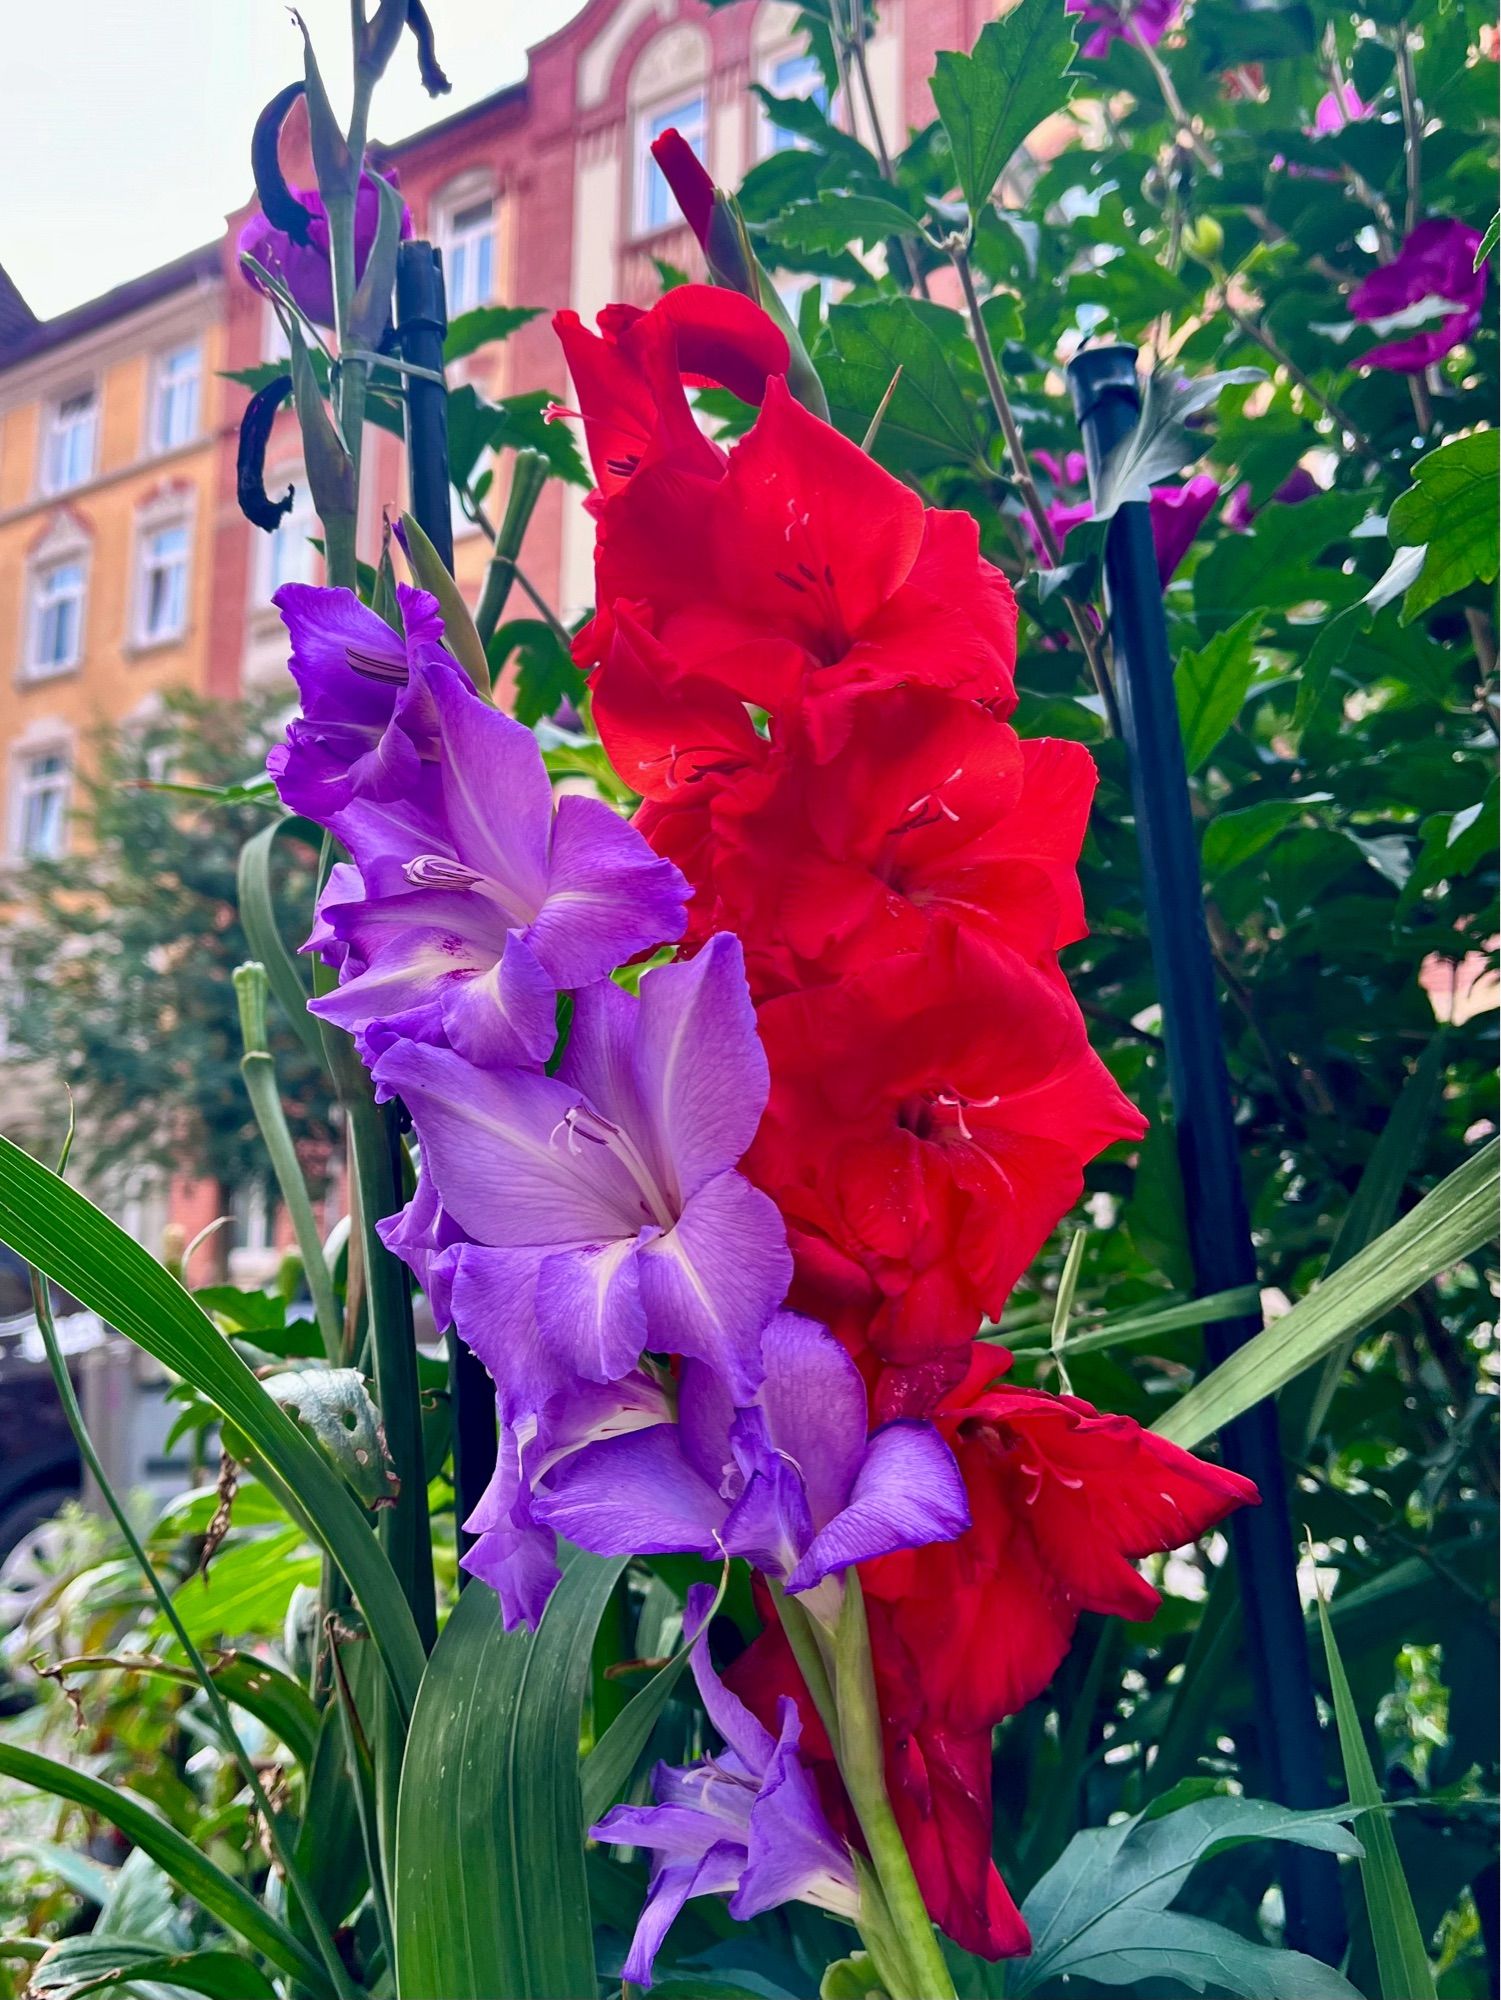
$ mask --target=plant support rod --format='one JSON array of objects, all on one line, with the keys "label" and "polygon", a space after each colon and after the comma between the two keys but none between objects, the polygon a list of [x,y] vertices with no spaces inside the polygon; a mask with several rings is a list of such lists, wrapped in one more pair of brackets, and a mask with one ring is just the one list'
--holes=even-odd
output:
[{"label": "plant support rod", "polygon": [[[1229,1076],[1223,1048],[1184,753],[1148,506],[1142,501],[1123,504],[1110,522],[1105,545],[1105,582],[1117,697],[1127,751],[1151,949],[1158,987],[1190,1246],[1198,1290],[1208,1294],[1257,1284],[1257,1267],[1241,1175]],[[1301,1601],[1275,1403],[1268,1399],[1221,1432],[1224,1461],[1256,1482],[1262,1505],[1237,1513],[1229,1524],[1251,1657],[1257,1745],[1271,1788],[1288,1807],[1311,1808],[1329,1804]],[[1107,456],[1134,428],[1141,412],[1135,349],[1124,345],[1087,349],[1069,365],[1070,386],[1085,448],[1093,496]],[[1281,1862],[1288,1937],[1294,1947],[1336,1964],[1344,1947],[1341,1902],[1334,1856],[1293,1847]],[[1261,1330],[1260,1315],[1245,1315],[1205,1325],[1205,1359],[1215,1367]]]}]

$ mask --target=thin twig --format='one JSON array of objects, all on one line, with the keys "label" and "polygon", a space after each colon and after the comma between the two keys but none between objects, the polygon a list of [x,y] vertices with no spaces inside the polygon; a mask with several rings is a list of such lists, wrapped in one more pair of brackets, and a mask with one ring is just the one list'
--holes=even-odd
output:
[{"label": "thin twig", "polygon": [[[846,24],[837,0],[830,0],[833,37],[837,54],[842,45],[845,52],[844,72],[846,90],[851,63],[858,78],[881,176],[889,185],[896,186],[894,166],[887,146],[866,59],[863,30],[863,0],[848,0],[851,16]],[[929,297],[928,285],[911,242],[904,235],[898,239],[911,286],[924,300]],[[855,122],[851,106],[851,126]]]},{"label": "thin twig", "polygon": [[[1061,545],[1035,482],[1020,431],[1003,384],[990,338],[983,320],[967,252],[958,241],[951,241],[950,254],[964,293],[971,331],[992,404],[1005,440],[1012,475],[1051,566],[1057,568],[1061,559]],[[1120,736],[1120,721],[1115,695],[1097,640],[1088,623],[1090,608],[1067,598],[1070,617],[1104,707],[1112,735]]]},{"label": "thin twig", "polygon": [[1156,50],[1142,35],[1129,4],[1122,10],[1121,17],[1129,40],[1151,67],[1166,109],[1178,126],[1180,138],[1185,141],[1208,172],[1218,179],[1223,172],[1216,156],[1197,130],[1184,105],[1168,70]]},{"label": "thin twig", "polygon": [[1270,333],[1255,320],[1231,306],[1227,296],[1222,296],[1223,310],[1231,322],[1241,334],[1261,347],[1345,435],[1353,446],[1374,465],[1380,465],[1379,455],[1371,441],[1337,404],[1319,390]]},{"label": "thin twig", "polygon": [[1421,209],[1422,185],[1422,136],[1423,110],[1417,95],[1415,74],[1407,25],[1404,21],[1398,27],[1396,45],[1396,70],[1405,139],[1406,198],[1405,233],[1409,235],[1416,226]]}]

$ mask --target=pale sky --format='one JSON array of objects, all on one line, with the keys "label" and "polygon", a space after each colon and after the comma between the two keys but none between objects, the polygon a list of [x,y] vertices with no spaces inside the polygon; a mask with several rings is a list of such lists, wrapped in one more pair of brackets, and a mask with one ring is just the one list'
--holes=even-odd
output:
[{"label": "pale sky", "polygon": [[[0,0],[0,261],[35,312],[48,318],[219,235],[225,215],[251,193],[248,142],[256,114],[277,88],[301,73],[301,43],[284,0]],[[382,142],[398,139],[523,76],[526,47],[545,38],[579,10],[583,0],[428,0],[440,60],[454,85],[450,96],[429,100],[418,82],[414,43],[406,35],[376,95],[371,133]],[[300,0],[326,81],[341,110],[349,72],[349,0]]]}]

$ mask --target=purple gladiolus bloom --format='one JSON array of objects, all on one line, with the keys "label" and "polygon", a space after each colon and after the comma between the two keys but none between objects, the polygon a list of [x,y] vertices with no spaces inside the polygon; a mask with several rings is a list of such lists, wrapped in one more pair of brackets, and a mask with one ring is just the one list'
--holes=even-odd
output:
[{"label": "purple gladiolus bloom", "polygon": [[514,1425],[501,1420],[496,1466],[484,1495],[463,1525],[477,1539],[462,1559],[462,1567],[497,1591],[507,1631],[523,1623],[534,1628],[559,1578],[556,1533],[534,1517],[532,1485],[543,1472],[577,1452],[645,1426],[669,1421],[668,1394],[654,1377],[637,1369],[620,1382],[603,1386],[580,1382],[551,1402],[541,1414]]},{"label": "purple gladiolus bloom", "polygon": [[410,732],[392,728],[398,700],[417,664],[445,658],[442,621],[435,597],[400,584],[396,591],[404,632],[396,633],[349,589],[289,583],[273,597],[291,640],[290,670],[300,694],[300,714],[288,727],[286,742],[272,750],[267,763],[285,805],[325,826],[356,797],[390,798],[409,793],[421,782],[421,753]]},{"label": "purple gladiolus bloom", "polygon": [[1449,308],[1440,321],[1383,344],[1358,357],[1358,365],[1416,374],[1468,339],[1479,323],[1489,264],[1473,269],[1481,238],[1478,231],[1451,218],[1433,218],[1418,225],[1404,241],[1395,259],[1371,272],[1349,297],[1349,311],[1358,321],[1384,320],[1428,300],[1443,301]]},{"label": "purple gladiolus bloom", "polygon": [[[328,215],[317,189],[291,188],[287,191],[308,211],[308,241],[300,245],[258,210],[242,225],[237,246],[239,256],[251,255],[271,275],[280,280],[307,318],[317,325],[332,328],[335,322]],[[367,169],[362,178],[355,205],[355,252],[357,277],[362,275],[377,234],[381,199],[374,174]],[[404,204],[400,234],[404,241],[412,236],[411,212]],[[268,290],[258,276],[241,264],[242,273],[253,288],[265,294]],[[400,185],[394,169],[381,176],[392,186]]]},{"label": "purple gladiolus bloom", "polygon": [[589,1832],[603,1842],[647,1848],[654,1855],[648,1895],[622,1974],[628,1982],[650,1987],[656,1953],[672,1923],[691,1896],[729,1894],[729,1914],[742,1922],[791,1900],[806,1901],[853,1920],[859,1912],[858,1892],[849,1851],[827,1822],[813,1780],[797,1755],[801,1722],[793,1699],[781,1698],[775,1739],[717,1679],[709,1662],[704,1629],[714,1597],[707,1585],[695,1585],[687,1595],[684,1636],[692,1647],[691,1666],[708,1715],[727,1747],[719,1755],[687,1767],[657,1766],[652,1782],[657,1803],[650,1807],[617,1806]]},{"label": "purple gladiolus bloom", "polygon": [[1178,487],[1153,487],[1150,493],[1150,516],[1160,582],[1165,586],[1179,567],[1203,524],[1218,502],[1222,488],[1209,474],[1196,474]]},{"label": "purple gladiolus bloom", "polygon": [[374,1065],[376,1082],[409,1104],[421,1144],[423,1164],[444,1210],[469,1241],[455,1253],[452,1300],[455,1324],[495,1377],[507,1421],[516,1422],[580,1379],[603,1384],[622,1379],[646,1349],[705,1360],[723,1374],[738,1402],[750,1402],[761,1379],[760,1332],[783,1299],[792,1272],[784,1226],[775,1204],[734,1170],[756,1130],[770,1088],[737,938],[720,933],[692,960],[659,968],[643,977],[638,1001],[607,980],[578,992],[566,1054],[554,1077],[524,1067],[479,1068],[452,1050],[397,1039]]},{"label": "purple gladiolus bloom", "polygon": [[753,1406],[738,1408],[710,1366],[685,1362],[679,1385],[678,1421],[635,1431],[574,1455],[538,1484],[534,1514],[576,1544],[601,1554],[687,1552],[740,1556],[798,1593],[856,1562],[957,1536],[971,1524],[965,1487],[949,1448],[929,1424],[907,1420],[888,1423],[867,1438],[867,1392],[854,1362],[822,1325],[786,1311],[773,1318],[761,1338],[765,1377]]},{"label": "purple gladiolus bloom", "polygon": [[533,733],[483,701],[453,662],[441,654],[415,661],[383,743],[406,736],[420,775],[403,797],[386,801],[357,798],[327,821],[352,854],[360,880],[331,882],[319,905],[319,921],[345,947],[338,990],[313,1004],[313,1011],[364,1038],[371,1057],[396,1031],[426,1041],[443,1040],[473,1062],[544,1061],[556,1042],[555,992],[589,985],[638,953],[682,936],[688,885],[673,864],[656,856],[639,833],[599,799],[567,794],[557,801]]},{"label": "purple gladiolus bloom", "polygon": [[1175,23],[1180,11],[1180,0],[1113,0],[1064,0],[1064,12],[1080,16],[1095,28],[1082,45],[1081,53],[1088,58],[1100,58],[1106,55],[1113,40],[1139,41],[1155,46]]},{"label": "purple gladiolus bloom", "polygon": [[[1221,518],[1225,526],[1233,532],[1248,532],[1257,513],[1261,511],[1253,502],[1251,485],[1243,481],[1233,490],[1222,511]],[[1299,464],[1270,495],[1270,503],[1295,505],[1315,496],[1322,490],[1313,475]]]}]

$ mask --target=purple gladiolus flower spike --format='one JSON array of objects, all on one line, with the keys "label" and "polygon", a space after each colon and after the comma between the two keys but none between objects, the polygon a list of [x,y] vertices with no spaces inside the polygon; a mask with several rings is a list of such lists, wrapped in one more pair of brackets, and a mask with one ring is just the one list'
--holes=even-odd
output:
[{"label": "purple gladiolus flower spike", "polygon": [[320,920],[346,947],[339,988],[312,1009],[362,1037],[362,1051],[370,1060],[394,1029],[423,1041],[444,1040],[469,1060],[485,1064],[545,1060],[556,1040],[555,991],[588,985],[637,952],[682,936],[688,888],[676,867],[653,854],[642,836],[600,800],[569,794],[557,802],[533,733],[477,697],[462,671],[444,656],[416,660],[387,736],[407,735],[423,751],[419,780],[405,797],[387,802],[357,799],[328,822],[350,850],[359,871],[359,893],[350,896],[347,881],[320,900]]},{"label": "purple gladiolus flower spike", "polygon": [[507,1420],[513,1422],[577,1380],[610,1383],[625,1376],[646,1349],[710,1362],[748,1403],[761,1379],[760,1333],[784,1296],[792,1272],[783,1223],[773,1202],[734,1171],[759,1122],[770,1086],[736,937],[720,933],[694,959],[648,972],[635,999],[607,980],[578,992],[567,1051],[555,1077],[517,1066],[482,1070],[451,1050],[399,1039],[375,1064],[375,1081],[410,1105],[424,1162],[445,1212],[470,1241],[457,1255],[453,1295],[455,1323],[495,1377]]},{"label": "purple gladiolus flower spike", "polygon": [[1359,356],[1357,365],[1410,373],[1419,372],[1468,339],[1479,323],[1490,264],[1473,269],[1481,233],[1451,218],[1433,218],[1418,225],[1405,239],[1395,259],[1371,272],[1349,297],[1349,311],[1359,321],[1385,320],[1431,300],[1445,303],[1449,308],[1439,322],[1428,324],[1405,337],[1386,342]]},{"label": "purple gladiolus flower spike", "polygon": [[300,714],[288,727],[286,742],[273,749],[267,761],[285,805],[325,826],[357,797],[393,798],[417,788],[422,777],[419,747],[409,732],[392,728],[397,703],[416,663],[444,657],[442,620],[434,597],[401,584],[396,591],[405,632],[397,634],[350,590],[289,583],[273,599],[287,627],[291,643],[290,670],[300,693]]},{"label": "purple gladiolus flower spike", "polygon": [[[308,211],[307,242],[300,245],[257,210],[241,228],[237,246],[239,256],[249,255],[281,282],[309,320],[331,329],[335,320],[331,265],[329,224],[325,205],[316,189],[292,188],[287,191]],[[362,177],[355,204],[355,255],[357,276],[362,275],[378,231],[381,199],[374,174],[367,169]],[[412,235],[411,212],[404,205],[400,233],[403,241]],[[255,273],[241,265],[242,273],[255,290],[265,293],[267,289]],[[399,185],[393,169],[382,176],[393,186]]]},{"label": "purple gladiolus flower spike", "polygon": [[812,1589],[831,1574],[867,1559],[957,1536],[971,1524],[965,1487],[949,1448],[930,1425],[905,1419],[889,1423],[868,1437],[866,1391],[854,1362],[822,1325],[785,1311],[770,1321],[761,1340],[766,1377],[753,1405],[737,1409],[725,1385],[708,1366],[688,1361],[681,1372],[677,1423],[645,1428],[577,1453],[538,1483],[534,1515],[577,1544],[599,1553],[689,1552],[741,1556],[797,1593]]},{"label": "purple gladiolus flower spike", "polygon": [[658,1765],[652,1781],[657,1803],[649,1807],[617,1806],[589,1832],[606,1843],[644,1847],[654,1855],[648,1894],[622,1973],[626,1981],[650,1987],[657,1953],[675,1917],[692,1896],[728,1893],[730,1914],[741,1922],[791,1900],[803,1900],[853,1920],[859,1909],[858,1890],[849,1853],[824,1816],[813,1780],[797,1755],[801,1724],[794,1701],[783,1696],[778,1709],[778,1735],[774,1738],[713,1674],[704,1633],[714,1593],[704,1584],[688,1591],[683,1634],[692,1647],[691,1666],[709,1718],[727,1746],[720,1754],[684,1768]]}]

